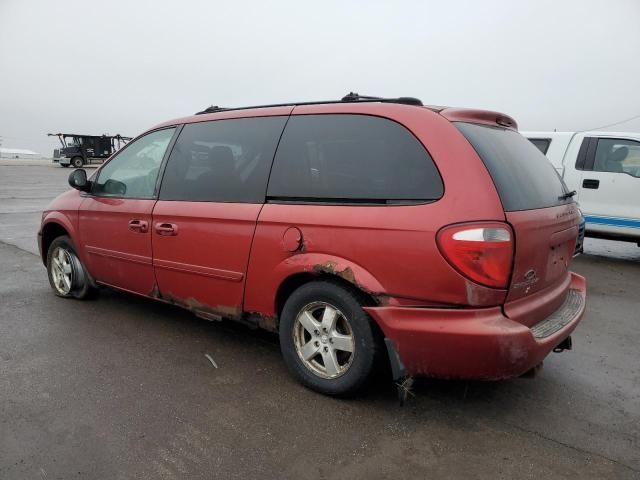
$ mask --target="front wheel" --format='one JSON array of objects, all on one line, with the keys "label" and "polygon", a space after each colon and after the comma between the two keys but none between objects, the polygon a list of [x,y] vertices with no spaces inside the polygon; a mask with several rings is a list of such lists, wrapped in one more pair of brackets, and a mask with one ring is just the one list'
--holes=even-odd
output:
[{"label": "front wheel", "polygon": [[55,294],[61,297],[83,299],[93,296],[97,291],[92,287],[87,273],[76,253],[75,248],[71,240],[68,236],[61,236],[54,239],[48,250],[46,263],[48,276],[50,284]]},{"label": "front wheel", "polygon": [[369,378],[374,366],[379,347],[371,321],[352,292],[331,281],[318,281],[303,285],[288,298],[283,309],[279,329],[281,350],[286,364],[291,373],[305,386],[321,393],[331,395],[350,395],[361,389]]},{"label": "front wheel", "polygon": [[82,157],[76,156],[78,157],[73,157],[71,160],[71,164],[72,164],[74,168],[82,168],[83,164],[84,166],[84,161]]}]

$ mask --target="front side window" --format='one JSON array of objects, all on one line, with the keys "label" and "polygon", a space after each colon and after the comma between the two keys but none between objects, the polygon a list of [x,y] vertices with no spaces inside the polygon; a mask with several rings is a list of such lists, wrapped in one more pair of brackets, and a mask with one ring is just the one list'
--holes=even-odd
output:
[{"label": "front side window", "polygon": [[180,134],[171,153],[163,178],[159,200],[264,203],[267,180],[278,141],[287,118],[282,116],[218,120],[187,124]]},{"label": "front side window", "polygon": [[596,150],[593,170],[602,172],[625,173],[636,177],[640,177],[640,142],[623,139],[599,138]]},{"label": "front side window", "polygon": [[101,196],[111,196],[125,198],[154,198],[157,177],[165,152],[176,128],[169,128],[150,133],[129,144],[122,150],[100,170],[92,188],[92,193]]},{"label": "front side window", "polygon": [[274,162],[267,195],[273,200],[316,202],[363,203],[425,202],[439,199],[443,194],[443,183],[435,165],[425,148],[405,127],[391,120],[372,116],[348,114],[332,114],[328,115],[303,115],[291,117],[283,134]]}]

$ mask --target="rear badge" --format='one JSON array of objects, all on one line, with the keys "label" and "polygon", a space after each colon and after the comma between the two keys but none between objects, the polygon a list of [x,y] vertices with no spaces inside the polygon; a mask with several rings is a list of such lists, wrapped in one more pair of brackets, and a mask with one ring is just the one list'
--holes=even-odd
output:
[{"label": "rear badge", "polygon": [[530,287],[539,281],[536,271],[531,269],[524,273],[524,280],[520,282],[514,283],[513,288],[521,289],[526,287],[525,294],[529,293]]},{"label": "rear badge", "polygon": [[569,207],[568,209],[563,212],[556,214],[556,218],[559,219],[564,218],[562,217],[575,216],[576,214],[576,209]]}]

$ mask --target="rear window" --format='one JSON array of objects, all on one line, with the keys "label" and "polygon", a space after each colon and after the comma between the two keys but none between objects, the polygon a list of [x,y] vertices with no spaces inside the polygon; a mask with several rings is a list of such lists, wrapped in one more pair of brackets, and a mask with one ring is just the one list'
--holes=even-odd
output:
[{"label": "rear window", "polygon": [[496,187],[505,211],[513,211],[537,209],[561,205],[572,202],[571,198],[565,199],[561,197],[568,191],[562,180],[550,162],[538,148],[517,132],[509,129],[458,122],[454,124],[472,145],[484,163],[490,174]]},{"label": "rear window", "polygon": [[420,142],[403,126],[390,120],[373,116],[344,114],[292,116],[288,122],[279,145],[269,183],[267,196],[274,200],[340,203],[388,203],[423,202],[439,199],[443,193],[442,180],[429,154]]}]

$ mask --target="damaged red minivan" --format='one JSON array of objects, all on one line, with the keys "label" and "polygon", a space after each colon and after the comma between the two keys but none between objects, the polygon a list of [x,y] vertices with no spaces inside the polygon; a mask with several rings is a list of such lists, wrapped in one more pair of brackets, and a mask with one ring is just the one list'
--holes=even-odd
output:
[{"label": "damaged red minivan", "polygon": [[389,362],[395,379],[417,376],[474,379],[500,379],[522,375],[540,364],[548,353],[571,348],[571,334],[585,312],[585,279],[569,270],[581,218],[572,196],[548,160],[518,132],[515,120],[503,114],[480,110],[424,106],[413,97],[386,99],[350,94],[340,101],[314,102],[231,109],[211,107],[195,115],[157,125],[116,153],[88,180],[84,170],[73,171],[69,180],[73,189],[56,198],[43,214],[39,245],[52,288],[60,297],[85,298],[104,285],[187,308],[205,319],[237,319],[278,333],[285,363],[293,375],[306,386],[326,394],[345,395],[360,389],[380,362]]}]

